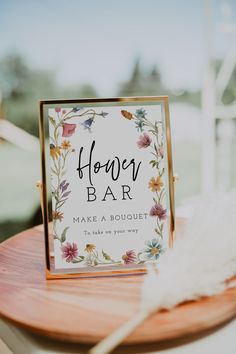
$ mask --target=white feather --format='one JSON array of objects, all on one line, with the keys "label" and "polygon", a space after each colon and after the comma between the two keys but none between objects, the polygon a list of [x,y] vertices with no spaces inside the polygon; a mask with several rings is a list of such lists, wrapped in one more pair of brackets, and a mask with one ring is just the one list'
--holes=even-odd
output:
[{"label": "white feather", "polygon": [[169,309],[186,300],[195,300],[200,297],[213,295],[224,291],[226,286],[225,281],[230,278],[236,275],[236,191],[229,194],[218,194],[207,199],[203,199],[199,200],[192,217],[187,223],[182,235],[177,236],[173,249],[169,250],[162,256],[154,269],[149,270],[143,285],[141,307],[145,308],[149,311],[153,311],[161,308]]}]

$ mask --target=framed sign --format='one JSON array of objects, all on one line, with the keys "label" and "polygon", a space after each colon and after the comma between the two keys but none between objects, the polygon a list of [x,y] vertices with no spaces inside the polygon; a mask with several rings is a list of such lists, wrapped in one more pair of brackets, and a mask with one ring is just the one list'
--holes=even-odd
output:
[{"label": "framed sign", "polygon": [[97,99],[49,100],[40,102],[40,128],[42,175],[42,197],[46,252],[47,279],[77,276],[92,276],[122,274],[144,272],[147,263],[156,262],[173,242],[174,220],[174,197],[168,97],[138,97]]}]

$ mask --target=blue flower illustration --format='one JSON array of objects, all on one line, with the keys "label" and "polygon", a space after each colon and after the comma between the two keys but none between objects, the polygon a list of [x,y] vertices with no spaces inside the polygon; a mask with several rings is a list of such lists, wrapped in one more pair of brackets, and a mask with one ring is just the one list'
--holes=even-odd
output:
[{"label": "blue flower illustration", "polygon": [[91,130],[91,126],[94,121],[94,118],[90,118],[86,120],[82,123],[81,123],[85,129],[89,130],[90,131]]},{"label": "blue flower illustration", "polygon": [[135,122],[136,127],[137,131],[143,132],[144,121],[139,119],[136,119]]},{"label": "blue flower illustration", "polygon": [[147,248],[143,251],[145,256],[149,259],[156,260],[160,257],[160,255],[164,253],[165,249],[164,250],[162,239],[160,238],[155,238],[150,241],[146,241]]},{"label": "blue flower illustration", "polygon": [[139,108],[141,109],[137,109],[135,113],[136,118],[141,119],[145,119],[145,117],[147,113],[143,108]]}]

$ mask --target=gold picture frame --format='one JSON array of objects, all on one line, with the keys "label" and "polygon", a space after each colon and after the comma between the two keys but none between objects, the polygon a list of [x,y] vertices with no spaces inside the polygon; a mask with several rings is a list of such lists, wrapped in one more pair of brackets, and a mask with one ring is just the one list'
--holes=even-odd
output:
[{"label": "gold picture frame", "polygon": [[173,246],[175,223],[175,207],[174,184],[170,125],[170,118],[168,96],[152,96],[150,97],[144,96],[142,97],[130,97],[108,98],[74,99],[50,100],[41,100],[39,103],[39,124],[40,138],[41,160],[42,181],[40,185],[41,201],[44,228],[45,242],[46,274],[47,279],[82,277],[107,276],[116,275],[138,274],[146,272],[146,265],[140,265],[137,269],[129,268],[115,269],[113,266],[110,270],[106,268],[102,269],[84,272],[80,272],[77,268],[70,270],[66,269],[60,270],[55,269],[55,257],[53,247],[53,239],[50,235],[49,208],[48,198],[50,193],[48,188],[49,184],[48,164],[47,157],[49,149],[49,145],[47,138],[49,128],[48,117],[48,110],[52,109],[65,107],[70,108],[76,105],[82,105],[88,107],[127,107],[137,107],[141,105],[146,107],[154,105],[159,105],[162,113],[164,124],[164,136],[167,156],[166,161],[168,180],[168,203],[169,207],[168,228],[168,241],[169,247]]}]

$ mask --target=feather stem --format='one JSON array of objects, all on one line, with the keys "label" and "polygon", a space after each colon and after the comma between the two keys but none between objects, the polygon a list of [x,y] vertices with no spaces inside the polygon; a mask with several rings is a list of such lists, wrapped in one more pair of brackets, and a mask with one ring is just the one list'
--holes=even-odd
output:
[{"label": "feather stem", "polygon": [[91,349],[88,353],[89,354],[108,354],[114,349],[121,343],[123,342],[126,337],[133,332],[135,328],[139,325],[150,315],[150,311],[146,310],[141,310],[134,316],[123,325],[113,332],[107,337],[101,341]]}]

